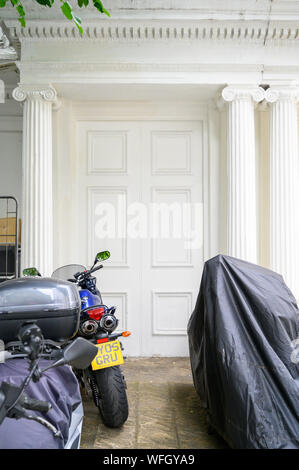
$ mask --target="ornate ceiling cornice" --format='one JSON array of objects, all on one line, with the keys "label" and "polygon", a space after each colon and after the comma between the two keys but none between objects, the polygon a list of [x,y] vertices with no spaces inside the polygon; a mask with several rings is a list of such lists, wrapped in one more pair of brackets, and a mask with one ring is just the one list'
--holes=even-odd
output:
[{"label": "ornate ceiling cornice", "polygon": [[107,20],[92,21],[84,21],[84,35],[82,39],[77,29],[71,22],[32,20],[27,22],[27,27],[23,28],[14,21],[9,19],[5,22],[13,38],[21,41],[26,40],[88,40],[117,41],[202,41],[206,40],[259,42],[259,43],[299,41],[299,28],[298,21],[272,21],[270,25],[265,21],[241,21],[191,20],[149,20],[145,21],[117,20]]}]

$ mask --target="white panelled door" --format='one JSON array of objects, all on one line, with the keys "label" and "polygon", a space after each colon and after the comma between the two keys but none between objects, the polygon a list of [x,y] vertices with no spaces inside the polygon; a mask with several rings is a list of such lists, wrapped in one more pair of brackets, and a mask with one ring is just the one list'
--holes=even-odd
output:
[{"label": "white panelled door", "polygon": [[111,259],[105,263],[105,269],[97,273],[98,281],[105,303],[117,306],[117,314],[120,319],[120,328],[131,330],[132,336],[125,340],[126,352],[130,355],[144,355],[183,356],[188,354],[186,327],[198,293],[203,261],[203,190],[202,186],[203,146],[202,122],[184,121],[79,121],[77,131],[77,181],[79,213],[78,230],[80,234],[80,258],[82,263],[91,264],[96,252],[108,249],[111,253]]}]

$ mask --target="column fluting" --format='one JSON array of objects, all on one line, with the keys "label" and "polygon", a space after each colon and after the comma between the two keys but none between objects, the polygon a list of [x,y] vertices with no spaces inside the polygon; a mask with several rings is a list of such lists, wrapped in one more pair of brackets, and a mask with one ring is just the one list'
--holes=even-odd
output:
[{"label": "column fluting", "polygon": [[256,168],[254,110],[255,103],[262,101],[264,97],[264,90],[256,86],[228,86],[222,92],[223,99],[228,102],[227,121],[227,251],[229,255],[256,263],[257,259],[257,211],[256,188]]},{"label": "column fluting", "polygon": [[299,239],[299,164],[297,103],[299,98],[299,89],[295,87],[270,87],[265,94],[265,98],[270,104],[270,268],[283,275],[286,282],[297,298],[299,297],[299,251],[298,247]]},{"label": "column fluting", "polygon": [[51,275],[53,266],[53,220],[52,173],[52,104],[56,99],[56,91],[50,86],[39,87],[35,86],[19,86],[13,92],[14,99],[20,102],[24,102],[23,123],[22,183],[22,245],[21,268],[35,266],[43,275]]}]

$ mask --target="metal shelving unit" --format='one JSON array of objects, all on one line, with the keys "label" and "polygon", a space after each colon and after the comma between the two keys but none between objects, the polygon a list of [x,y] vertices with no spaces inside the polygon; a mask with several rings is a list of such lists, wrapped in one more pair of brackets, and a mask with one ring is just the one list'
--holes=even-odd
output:
[{"label": "metal shelving unit", "polygon": [[[0,196],[0,218],[5,228],[5,233],[0,233],[0,282],[19,277],[19,265],[18,224],[18,201],[12,196]],[[13,221],[15,218],[15,233],[9,233],[9,226],[14,225]]]}]

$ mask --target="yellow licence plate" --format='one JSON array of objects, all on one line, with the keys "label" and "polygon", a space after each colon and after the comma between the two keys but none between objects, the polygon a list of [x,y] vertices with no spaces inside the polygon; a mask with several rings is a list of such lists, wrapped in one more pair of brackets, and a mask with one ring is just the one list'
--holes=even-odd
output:
[{"label": "yellow licence plate", "polygon": [[93,370],[101,369],[117,365],[123,364],[124,360],[122,354],[120,342],[117,340],[113,340],[115,341],[110,341],[105,343],[97,344],[98,352],[96,356],[93,360],[91,364]]}]

